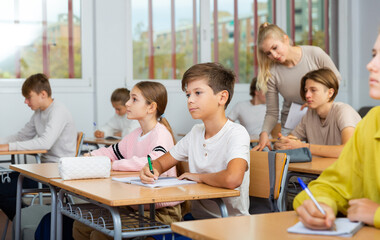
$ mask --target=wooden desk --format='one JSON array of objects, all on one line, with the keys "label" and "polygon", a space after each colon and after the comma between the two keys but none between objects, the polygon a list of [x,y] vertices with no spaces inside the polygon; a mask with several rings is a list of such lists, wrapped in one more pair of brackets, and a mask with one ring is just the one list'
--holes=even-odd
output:
[{"label": "wooden desk", "polygon": [[[250,143],[259,143],[259,139],[250,139]],[[270,142],[273,143],[277,141],[277,139],[269,139]]]},{"label": "wooden desk", "polygon": [[42,195],[41,191],[47,192],[46,190],[40,189],[23,189],[22,185],[24,177],[27,177],[49,186],[50,191],[51,195],[51,210],[52,208],[51,217],[51,228],[50,239],[55,239],[56,231],[56,216],[57,210],[56,203],[57,203],[56,199],[57,193],[55,188],[49,184],[50,179],[56,178],[60,178],[58,170],[58,163],[42,163],[40,164],[26,164],[10,165],[10,169],[21,173],[19,174],[17,185],[16,210],[15,221],[15,239],[20,239],[21,227],[21,210],[22,194],[25,193],[36,192],[40,192],[40,203],[42,206]]},{"label": "wooden desk", "polygon": [[316,174],[320,175],[323,171],[337,160],[337,158],[329,158],[313,157],[311,162],[299,163],[290,163],[289,166],[288,171],[303,173]]},{"label": "wooden desk", "polygon": [[122,140],[121,139],[109,140],[108,140],[104,138],[85,138],[83,142],[85,144],[90,144],[99,146],[97,145],[102,144],[103,144],[107,146],[118,143]]},{"label": "wooden desk", "polygon": [[17,155],[27,154],[30,155],[35,155],[37,163],[41,163],[40,157],[39,154],[47,153],[47,150],[13,150],[11,151],[0,151],[0,155],[11,155],[12,157],[12,164],[16,163],[15,162],[14,156]]},{"label": "wooden desk", "polygon": [[283,240],[308,239],[374,239],[380,239],[380,230],[366,226],[359,230],[352,238],[331,236],[308,235],[288,233],[287,229],[298,222],[298,217],[294,211],[287,212],[283,212],[234,217],[212,219],[192,221],[178,222],[172,224],[171,227],[173,231],[196,240],[200,239],[205,240],[222,240],[226,239],[253,240],[268,240],[279,239]]},{"label": "wooden desk", "polygon": [[[105,179],[71,180],[51,179],[50,183],[55,186],[110,206],[121,206],[141,204],[146,204],[162,202],[180,201],[187,200],[194,200],[218,198],[231,197],[240,195],[239,191],[213,187],[205,184],[193,184],[159,188],[151,188],[114,181],[110,178]],[[127,176],[133,176],[134,174],[130,174]],[[124,177],[123,175],[119,175],[120,177]]]},{"label": "wooden desk", "polygon": [[[91,215],[92,222],[84,217],[89,215],[81,210],[79,215],[76,211],[76,206],[58,208],[57,215],[57,239],[60,240],[62,236],[61,215],[62,213],[94,228],[106,234],[114,236],[114,239],[129,238],[150,235],[172,233],[169,225],[163,225],[158,228],[147,227],[143,228],[134,228],[132,231],[122,231],[121,218],[120,214],[122,210],[117,207],[132,205],[139,205],[139,213],[143,216],[143,204],[149,204],[154,210],[154,204],[160,202],[207,199],[215,199],[221,210],[222,216],[228,216],[227,210],[225,204],[218,198],[240,196],[240,191],[213,187],[203,184],[192,184],[161,188],[151,188],[114,181],[109,178],[105,179],[80,180],[66,181],[59,179],[51,179],[49,183],[60,188],[59,197],[59,201],[65,193],[69,193],[86,200],[104,210],[103,208],[108,209],[111,215],[111,222],[105,225],[111,224],[110,229],[94,224],[96,216]],[[154,212],[151,211],[150,219],[154,219]],[[97,209],[92,209],[87,212],[96,212]],[[83,213],[83,217],[79,216]]]}]

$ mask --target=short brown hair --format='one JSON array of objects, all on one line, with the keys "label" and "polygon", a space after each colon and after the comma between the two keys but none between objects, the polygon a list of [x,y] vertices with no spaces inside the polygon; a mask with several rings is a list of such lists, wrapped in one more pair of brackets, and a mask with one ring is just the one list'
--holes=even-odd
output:
[{"label": "short brown hair", "polygon": [[251,82],[250,87],[250,95],[253,99],[255,97],[257,88],[257,77],[254,77]]},{"label": "short brown hair", "polygon": [[306,97],[305,96],[306,92],[305,90],[306,80],[310,79],[321,84],[325,86],[329,89],[331,88],[335,91],[329,100],[329,102],[333,101],[338,93],[339,87],[339,83],[337,78],[335,74],[331,69],[327,68],[322,68],[320,69],[308,72],[307,74],[302,77],[301,82],[300,92],[301,98],[305,101],[306,101]]},{"label": "short brown hair", "polygon": [[225,109],[227,107],[231,100],[234,92],[235,76],[234,72],[224,67],[221,63],[210,62],[208,63],[203,63],[194,65],[187,70],[184,74],[182,80],[182,90],[185,91],[189,82],[203,78],[208,79],[208,84],[215,94],[219,93],[219,92],[224,90],[228,91],[229,96],[225,105]]},{"label": "short brown hair", "polygon": [[48,79],[46,75],[41,73],[37,73],[28,77],[24,82],[22,86],[22,94],[24,97],[28,97],[31,91],[33,91],[39,94],[43,91],[47,91],[46,92],[50,98],[51,97],[52,91],[51,92],[51,87]]},{"label": "short brown hair", "polygon": [[111,102],[121,102],[121,105],[125,105],[125,103],[129,100],[130,96],[130,91],[126,88],[116,88],[118,89],[114,90],[111,96]]}]

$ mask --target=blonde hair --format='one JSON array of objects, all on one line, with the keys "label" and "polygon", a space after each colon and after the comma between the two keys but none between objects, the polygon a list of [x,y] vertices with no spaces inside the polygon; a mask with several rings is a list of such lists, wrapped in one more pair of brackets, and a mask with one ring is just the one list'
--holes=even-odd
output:
[{"label": "blonde hair", "polygon": [[141,81],[135,85],[141,92],[147,103],[148,104],[155,102],[157,106],[156,115],[157,120],[166,127],[171,134],[175,145],[176,141],[171,127],[168,121],[167,120],[163,115],[165,111],[167,104],[167,98],[168,100],[166,88],[162,84],[158,82],[146,81]]},{"label": "blonde hair", "polygon": [[[267,83],[269,79],[272,75],[271,76],[270,70],[274,62],[262,51],[261,45],[268,37],[283,41],[284,37],[288,35],[280,28],[277,25],[266,22],[261,24],[259,28],[257,42],[257,53],[258,63],[257,88],[264,93],[268,92],[267,91]],[[289,44],[292,44],[291,40]]]}]

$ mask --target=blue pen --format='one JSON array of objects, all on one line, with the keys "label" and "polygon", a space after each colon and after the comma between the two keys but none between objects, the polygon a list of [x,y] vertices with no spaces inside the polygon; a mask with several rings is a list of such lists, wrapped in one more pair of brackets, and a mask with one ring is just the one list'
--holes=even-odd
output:
[{"label": "blue pen", "polygon": [[302,180],[302,179],[298,177],[298,181],[303,189],[308,195],[314,203],[319,210],[323,215],[326,215],[325,211],[323,209],[316,200],[308,188]]},{"label": "blue pen", "polygon": [[93,122],[94,130],[96,130],[96,122]]}]

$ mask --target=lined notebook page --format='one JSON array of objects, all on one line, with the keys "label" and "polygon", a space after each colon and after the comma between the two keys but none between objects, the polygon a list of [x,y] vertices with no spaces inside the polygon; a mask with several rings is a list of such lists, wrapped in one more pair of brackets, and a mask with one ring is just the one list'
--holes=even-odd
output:
[{"label": "lined notebook page", "polygon": [[139,177],[129,177],[121,178],[113,177],[112,180],[128,183],[133,184],[139,185],[152,188],[161,187],[166,187],[180,185],[188,184],[192,184],[196,183],[195,181],[185,180],[180,180],[174,177],[159,177],[158,180],[156,180],[154,184],[146,184],[142,183]]},{"label": "lined notebook page", "polygon": [[300,222],[291,227],[286,230],[290,233],[307,234],[320,235],[325,235],[336,236],[349,237],[354,235],[358,230],[362,228],[364,224],[361,222],[352,222],[347,218],[337,218],[335,221],[336,227],[336,231],[332,230],[314,230],[307,228]]}]

